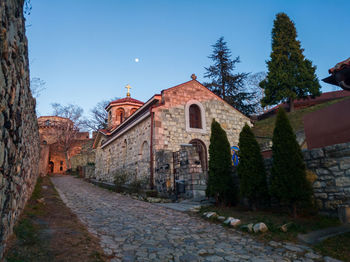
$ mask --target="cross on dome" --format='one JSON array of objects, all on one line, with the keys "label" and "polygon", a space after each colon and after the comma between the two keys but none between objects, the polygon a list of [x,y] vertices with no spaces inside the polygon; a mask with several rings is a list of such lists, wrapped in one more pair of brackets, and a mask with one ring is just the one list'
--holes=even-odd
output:
[{"label": "cross on dome", "polygon": [[127,92],[127,97],[130,97],[130,92],[131,86],[129,84],[125,87],[128,91]]}]

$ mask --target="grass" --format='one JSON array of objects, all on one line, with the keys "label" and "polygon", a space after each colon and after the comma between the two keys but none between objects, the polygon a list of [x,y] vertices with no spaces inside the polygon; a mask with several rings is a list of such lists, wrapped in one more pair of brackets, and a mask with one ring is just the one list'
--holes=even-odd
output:
[{"label": "grass", "polygon": [[[232,217],[240,219],[243,225],[251,223],[256,224],[254,223],[262,222],[266,224],[270,231],[263,233],[255,234],[259,239],[267,241],[273,240],[276,241],[286,241],[297,242],[297,235],[300,233],[305,233],[316,230],[339,225],[340,223],[338,219],[317,215],[309,215],[295,219],[284,213],[273,211],[252,211],[239,207],[219,207],[212,206],[201,208],[200,212],[201,214],[205,212],[212,211],[216,212],[219,216]],[[283,224],[288,224],[288,232],[282,232],[280,228]],[[238,229],[243,230],[240,226]]]},{"label": "grass", "polygon": [[320,243],[314,246],[315,249],[325,256],[327,255],[340,260],[350,262],[350,233],[347,233],[327,239]]},{"label": "grass", "polygon": [[[294,131],[296,132],[302,130],[303,130],[303,119],[304,115],[321,109],[327,107],[331,105],[339,102],[343,100],[350,99],[349,97],[345,97],[347,98],[343,98],[326,102],[321,104],[316,105],[306,108],[295,111],[291,113],[287,113],[287,115],[292,126]],[[258,139],[264,141],[259,137],[268,138],[272,138],[274,126],[275,126],[276,115],[275,115],[271,117],[260,121],[257,121],[252,129],[253,132]]]},{"label": "grass", "polygon": [[8,249],[5,255],[5,261],[11,262],[30,261],[107,261],[107,257],[104,255],[97,238],[91,235],[86,228],[62,201],[53,185],[48,177],[38,178],[37,183],[30,199],[29,199],[25,208],[14,228],[14,234],[10,237],[9,242]]}]

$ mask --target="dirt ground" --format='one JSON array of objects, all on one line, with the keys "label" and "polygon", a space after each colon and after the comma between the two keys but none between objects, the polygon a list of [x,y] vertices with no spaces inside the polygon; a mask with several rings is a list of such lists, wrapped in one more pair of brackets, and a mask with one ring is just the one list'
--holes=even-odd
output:
[{"label": "dirt ground", "polygon": [[39,178],[35,189],[31,198],[28,202],[23,213],[20,218],[15,227],[13,236],[10,238],[5,260],[10,262],[19,261],[102,261],[107,261],[108,259],[104,254],[100,246],[98,239],[87,231],[87,229],[61,200],[57,192],[48,177]]}]

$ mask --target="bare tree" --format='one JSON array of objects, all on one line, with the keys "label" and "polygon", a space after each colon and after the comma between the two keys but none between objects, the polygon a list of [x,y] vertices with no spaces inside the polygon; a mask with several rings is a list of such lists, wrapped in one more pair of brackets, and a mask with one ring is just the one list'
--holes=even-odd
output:
[{"label": "bare tree", "polygon": [[107,127],[108,123],[108,114],[106,110],[105,109],[110,102],[115,100],[119,98],[112,98],[114,99],[107,100],[103,100],[96,104],[97,105],[93,108],[91,110],[90,118],[82,121],[82,125],[88,129],[94,131],[98,131],[99,129],[103,129]]},{"label": "bare tree", "polygon": [[79,131],[79,127],[82,124],[81,119],[83,113],[83,109],[77,105],[69,104],[65,106],[58,103],[51,104],[53,111],[53,115],[63,117],[58,121],[54,122],[57,132],[57,141],[59,149],[64,153],[66,162],[67,169],[71,168],[70,158],[69,154],[77,138]]},{"label": "bare tree", "polygon": [[264,112],[269,109],[269,106],[263,107],[262,108],[261,101],[261,100],[264,96],[264,91],[259,85],[259,83],[265,79],[267,74],[265,73],[267,72],[259,72],[257,73],[249,74],[248,78],[246,82],[247,86],[249,86],[250,91],[254,94],[252,98],[253,105],[254,104],[256,104],[256,112],[258,115],[263,113]]},{"label": "bare tree", "polygon": [[45,81],[37,77],[35,77],[30,80],[30,87],[32,94],[32,95],[34,98],[38,98],[42,92],[46,89],[45,85],[46,85]]}]

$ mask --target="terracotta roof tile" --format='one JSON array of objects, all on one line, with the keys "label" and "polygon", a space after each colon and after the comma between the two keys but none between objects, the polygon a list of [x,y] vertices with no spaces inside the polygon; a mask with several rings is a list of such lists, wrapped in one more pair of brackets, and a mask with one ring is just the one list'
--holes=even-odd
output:
[{"label": "terracotta roof tile", "polygon": [[342,70],[345,67],[350,66],[350,58],[349,58],[345,60],[336,64],[333,68],[329,69],[329,73],[332,74],[335,72]]},{"label": "terracotta roof tile", "polygon": [[110,104],[121,103],[127,103],[127,102],[140,104],[143,105],[144,103],[136,99],[130,97],[126,97],[124,98],[115,100],[110,102]]}]

